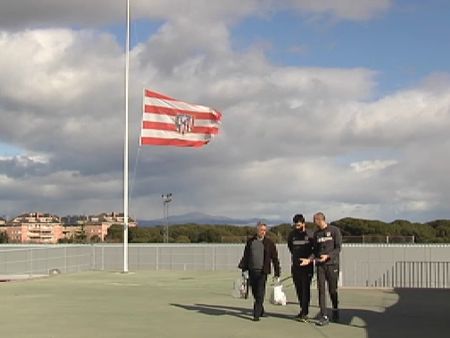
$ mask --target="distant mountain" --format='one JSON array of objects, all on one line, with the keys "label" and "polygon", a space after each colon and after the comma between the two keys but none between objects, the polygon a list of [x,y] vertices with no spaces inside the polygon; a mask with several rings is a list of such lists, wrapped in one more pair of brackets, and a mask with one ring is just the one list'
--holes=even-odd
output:
[{"label": "distant mountain", "polygon": [[[198,212],[193,212],[185,214],[169,216],[169,224],[184,224],[188,223],[203,224],[207,224],[222,225],[226,224],[231,225],[238,225],[242,226],[249,225],[255,225],[261,218],[248,218],[244,219],[240,218],[234,218],[223,216],[215,216],[202,213]],[[165,219],[161,219],[147,220],[138,220],[138,226],[148,227],[161,225],[165,225]],[[262,219],[270,225],[276,225],[287,222],[282,220],[268,219]]]}]

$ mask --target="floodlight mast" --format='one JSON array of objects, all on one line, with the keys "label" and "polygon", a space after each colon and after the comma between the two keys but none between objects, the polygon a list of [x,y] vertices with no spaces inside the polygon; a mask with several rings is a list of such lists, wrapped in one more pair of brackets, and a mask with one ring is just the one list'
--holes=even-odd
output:
[{"label": "floodlight mast", "polygon": [[173,198],[172,197],[172,193],[167,193],[161,195],[163,202],[163,216],[165,223],[164,242],[164,243],[168,243],[169,241],[169,203],[172,202]]}]

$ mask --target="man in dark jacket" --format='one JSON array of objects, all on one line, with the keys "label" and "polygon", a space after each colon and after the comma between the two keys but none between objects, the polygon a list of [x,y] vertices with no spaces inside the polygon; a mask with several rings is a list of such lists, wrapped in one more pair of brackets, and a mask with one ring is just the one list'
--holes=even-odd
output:
[{"label": "man in dark jacket", "polygon": [[329,294],[332,302],[332,320],[336,322],[339,320],[338,301],[338,291],[337,293],[339,274],[339,255],[341,250],[342,240],[341,232],[337,227],[327,224],[325,220],[325,215],[321,212],[314,214],[314,222],[318,228],[314,234],[314,253],[309,260],[302,260],[302,265],[309,264],[314,260],[317,272],[317,279],[319,295],[319,302],[320,312],[318,325],[327,325],[329,321],[326,308],[325,285],[327,282]]},{"label": "man in dark jacket", "polygon": [[280,272],[280,264],[276,247],[273,241],[266,237],[267,227],[265,223],[258,222],[257,227],[257,234],[248,240],[245,247],[243,256],[239,264],[239,268],[245,273],[248,272],[250,284],[254,298],[253,317],[253,321],[259,321],[261,317],[265,316],[263,304],[265,296],[265,292],[267,277],[271,272],[271,263],[273,264],[274,270],[274,278],[279,280]]},{"label": "man in dark jacket", "polygon": [[304,217],[300,214],[296,214],[293,218],[293,223],[294,229],[289,233],[287,244],[292,257],[292,262],[291,271],[299,303],[301,310],[297,317],[299,321],[308,322],[308,318],[310,298],[310,287],[313,274],[313,264],[309,264],[305,266],[301,266],[301,260],[310,258],[313,253],[313,237],[312,232],[307,231]]}]

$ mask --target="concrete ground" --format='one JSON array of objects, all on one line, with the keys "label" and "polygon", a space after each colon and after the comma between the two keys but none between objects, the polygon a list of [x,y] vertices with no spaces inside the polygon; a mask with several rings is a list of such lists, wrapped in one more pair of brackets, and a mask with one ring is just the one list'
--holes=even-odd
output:
[{"label": "concrete ground", "polygon": [[[2,337],[38,338],[143,337],[259,337],[325,337],[342,338],[365,337],[373,338],[406,337],[448,337],[450,329],[450,290],[399,289],[395,290],[365,289],[340,289],[341,322],[322,327],[309,323],[300,323],[292,319],[299,309],[293,288],[288,281],[285,288],[289,303],[285,306],[276,306],[266,302],[265,306],[268,317],[256,323],[251,320],[252,299],[239,299],[231,297],[233,282],[240,274],[227,272],[196,272],[141,271],[127,274],[115,272],[86,272],[74,274],[63,274],[46,278],[4,282],[0,283],[0,333]],[[310,314],[317,314],[317,294],[314,289]]]}]

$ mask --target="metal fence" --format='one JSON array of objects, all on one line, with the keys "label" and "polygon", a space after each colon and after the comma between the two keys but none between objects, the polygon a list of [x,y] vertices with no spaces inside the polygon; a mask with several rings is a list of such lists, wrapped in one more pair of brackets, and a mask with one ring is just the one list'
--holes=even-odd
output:
[{"label": "metal fence", "polygon": [[[405,287],[428,288],[450,288],[450,245],[388,244],[344,244],[341,254],[341,272],[340,285],[347,287]],[[23,275],[48,275],[51,270],[66,273],[93,270],[107,270],[120,271],[123,267],[123,246],[112,244],[96,244],[94,245],[0,245],[0,276]],[[129,270],[173,270],[238,271],[237,266],[243,252],[243,244],[129,244]],[[290,273],[291,258],[285,243],[277,246],[284,276]]]},{"label": "metal fence", "polygon": [[[341,255],[342,284],[346,286],[359,287],[391,287],[400,288],[409,287],[432,288],[450,288],[450,271],[448,267],[450,263],[450,245],[393,244],[348,244],[343,247]],[[419,272],[418,267],[424,269]],[[424,271],[432,271],[429,273]],[[440,267],[435,269],[436,266]]]},{"label": "metal fence", "polygon": [[31,276],[40,275],[48,275],[51,270],[58,270],[65,273],[72,272],[79,272],[94,269],[92,258],[92,250],[85,246],[38,246],[0,245],[0,275],[4,276],[17,275],[27,275]]}]

